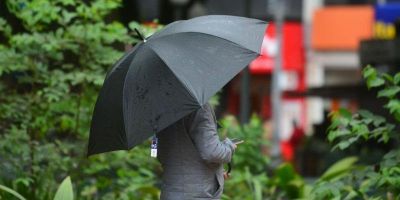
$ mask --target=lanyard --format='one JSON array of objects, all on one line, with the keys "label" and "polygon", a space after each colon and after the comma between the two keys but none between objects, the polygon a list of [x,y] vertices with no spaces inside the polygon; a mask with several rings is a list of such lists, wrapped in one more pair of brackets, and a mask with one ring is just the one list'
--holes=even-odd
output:
[{"label": "lanyard", "polygon": [[155,157],[153,158],[157,157],[157,151],[158,143],[158,139],[156,135],[154,135],[152,139],[151,146],[151,157]]}]

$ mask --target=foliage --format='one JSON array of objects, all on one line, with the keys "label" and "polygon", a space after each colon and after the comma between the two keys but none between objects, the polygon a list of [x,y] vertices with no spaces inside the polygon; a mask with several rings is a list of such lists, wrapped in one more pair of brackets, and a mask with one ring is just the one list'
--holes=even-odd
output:
[{"label": "foliage", "polygon": [[[397,147],[387,153],[380,162],[372,166],[353,166],[353,162],[347,161],[351,164],[346,168],[347,172],[333,179],[327,179],[323,176],[315,187],[314,192],[320,195],[321,199],[329,198],[346,199],[400,199],[400,149]],[[342,109],[332,115],[332,123],[329,129],[328,140],[336,145],[332,148],[343,150],[358,142],[373,140],[386,144],[390,141],[399,142],[400,136],[394,124],[390,123],[384,117],[376,115],[366,110],[361,110],[353,115],[348,111]],[[380,74],[374,68],[367,66],[363,72],[368,88],[375,88],[379,89],[378,98],[385,98],[387,101],[383,107],[387,108],[397,124],[400,122],[400,102],[399,98],[400,86],[400,72],[393,76],[388,74]]]},{"label": "foliage", "polygon": [[[264,196],[268,196],[271,199],[312,199],[316,200],[331,199],[369,199],[384,200],[382,199],[396,200],[400,199],[400,149],[396,146],[384,156],[380,162],[373,165],[362,165],[357,163],[358,157],[348,157],[338,161],[329,168],[317,179],[311,183],[307,184],[302,177],[297,174],[289,164],[283,164],[275,170],[272,176],[264,181],[265,185]],[[400,135],[395,131],[399,129],[395,124],[389,123],[387,119],[381,116],[376,115],[366,110],[361,110],[354,114],[341,108],[338,112],[331,114],[332,120],[327,139],[334,144],[331,150],[345,150],[359,143],[372,140],[387,144],[391,142],[399,143]],[[400,72],[393,76],[386,74],[379,74],[373,67],[367,67],[363,70],[368,88],[379,88],[378,97],[387,99],[387,103],[383,106],[393,115],[397,125],[400,120],[396,116],[400,108],[395,102],[399,101],[398,97],[400,92],[398,88],[400,83]]]},{"label": "foliage", "polygon": [[240,125],[235,117],[231,116],[227,116],[221,119],[219,123],[222,127],[219,131],[222,137],[237,138],[243,139],[244,143],[239,145],[235,152],[234,156],[232,159],[232,173],[231,171],[232,178],[225,183],[223,199],[262,199],[266,195],[265,186],[268,182],[268,178],[266,175],[266,167],[268,163],[267,156],[262,153],[262,148],[267,146],[268,144],[265,140],[261,140],[264,132],[262,126],[262,122],[260,118],[254,115],[253,114],[248,124]]},{"label": "foliage", "polygon": [[260,200],[264,198],[266,194],[265,187],[269,179],[264,173],[258,174],[251,173],[248,167],[243,168],[245,169],[234,169],[231,176],[229,180],[225,182],[224,191],[222,199],[255,200]]},{"label": "foliage", "polygon": [[308,194],[306,194],[307,198],[319,200],[320,199],[343,199],[343,188],[346,193],[347,189],[344,183],[339,180],[346,178],[356,169],[360,168],[354,164],[357,162],[358,158],[354,157],[348,157],[338,161],[329,168],[326,171],[314,184],[310,189],[311,189]]},{"label": "foliage", "polygon": [[159,195],[159,190],[156,186],[159,179],[158,174],[159,176],[161,170],[157,160],[149,157],[149,148],[150,144],[145,144],[127,152],[121,151],[98,155],[96,155],[90,158],[91,162],[98,163],[95,165],[91,165],[84,169],[84,173],[88,175],[85,179],[82,192],[80,194],[81,197],[90,197],[97,196],[102,198],[100,199],[134,199],[139,197],[142,199],[158,199]]},{"label": "foliage", "polygon": [[395,125],[388,123],[384,117],[377,115],[375,115],[369,111],[365,110],[360,110],[357,114],[353,115],[348,111],[344,109],[340,109],[338,112],[333,114],[333,118],[332,124],[329,129],[328,141],[333,142],[335,140],[339,140],[333,148],[334,150],[338,148],[341,150],[347,149],[351,145],[356,142],[362,140],[366,141],[371,139],[375,139],[379,142],[387,143],[390,138],[396,139],[396,134],[394,133]]},{"label": "foliage", "polygon": [[243,139],[244,143],[240,144],[236,150],[233,159],[233,167],[236,169],[244,170],[246,167],[249,168],[250,172],[256,174],[261,173],[266,171],[266,167],[269,161],[267,156],[262,153],[262,149],[268,146],[268,141],[262,139],[264,132],[262,125],[262,121],[258,116],[253,115],[250,120],[248,124],[240,125],[237,121],[233,116],[228,116],[220,120],[219,124],[221,125],[220,133],[230,138],[236,138]]},{"label": "foliage", "polygon": [[347,175],[347,173],[356,168],[355,164],[358,160],[358,158],[356,157],[348,157],[338,161],[325,171],[325,173],[318,179],[321,181],[328,181],[337,179]]},{"label": "foliage", "polygon": [[[74,181],[77,198],[94,199],[127,199],[132,198],[157,199],[158,190],[155,186],[159,167],[156,161],[147,159],[148,148],[143,146],[129,152],[118,152],[86,158],[86,144],[92,111],[100,87],[107,71],[118,58],[122,56],[124,47],[137,41],[136,33],[111,17],[114,10],[120,6],[121,0],[95,0],[91,1],[77,0],[8,0],[4,2],[14,19],[12,23],[6,18],[0,16],[0,94],[0,165],[0,183],[8,186],[27,198],[44,200],[53,198],[56,191],[56,183],[69,174]],[[149,35],[160,27],[154,24],[150,26],[140,26]],[[11,198],[10,194],[4,194],[5,199]],[[142,169],[141,165],[146,165],[146,170]],[[18,28],[19,23],[22,27]]]},{"label": "foliage", "polygon": [[[17,192],[13,190],[12,189],[2,185],[0,185],[0,190],[2,190],[8,193],[9,193],[20,200],[27,200]],[[1,195],[0,198],[1,200]]]},{"label": "foliage", "polygon": [[[58,189],[55,195],[54,200],[73,200],[73,192],[72,185],[70,177],[66,177],[61,184]],[[12,194],[16,197],[21,200],[25,200],[25,198],[23,197],[17,192],[7,187],[0,185],[0,189],[1,189]]]},{"label": "foliage", "polygon": [[291,164],[287,163],[282,163],[274,172],[274,174],[271,180],[268,184],[269,192],[268,196],[272,199],[288,198],[289,199],[296,199],[303,196],[304,190],[306,185],[303,179],[295,170]]}]

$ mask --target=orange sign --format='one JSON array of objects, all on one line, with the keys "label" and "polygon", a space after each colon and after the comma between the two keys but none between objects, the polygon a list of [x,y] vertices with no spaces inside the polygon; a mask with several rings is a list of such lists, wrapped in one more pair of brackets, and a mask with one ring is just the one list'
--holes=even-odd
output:
[{"label": "orange sign", "polygon": [[374,10],[372,6],[330,6],[317,10],[314,14],[313,18],[312,45],[313,48],[319,50],[350,50],[354,51],[358,49],[360,40],[372,38],[373,34]]}]

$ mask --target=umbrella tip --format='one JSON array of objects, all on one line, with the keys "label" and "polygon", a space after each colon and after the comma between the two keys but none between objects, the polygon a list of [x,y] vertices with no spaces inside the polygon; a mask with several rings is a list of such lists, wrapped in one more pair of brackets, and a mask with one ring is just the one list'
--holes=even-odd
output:
[{"label": "umbrella tip", "polygon": [[137,28],[134,28],[134,29],[139,37],[140,37],[141,41],[142,39],[144,43],[145,42],[147,41]]}]

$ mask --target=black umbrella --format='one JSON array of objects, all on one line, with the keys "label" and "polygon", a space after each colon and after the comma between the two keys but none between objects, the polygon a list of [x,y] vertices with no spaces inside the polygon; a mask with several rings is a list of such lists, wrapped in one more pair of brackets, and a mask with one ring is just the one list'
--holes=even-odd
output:
[{"label": "black umbrella", "polygon": [[260,50],[266,27],[266,23],[259,20],[241,17],[216,15],[214,16],[205,16],[187,20],[174,22],[137,45],[117,62],[107,76],[96,103],[91,126],[88,150],[88,155],[116,150],[127,150],[132,148],[163,129],[204,105],[209,99],[213,95],[246,66],[259,55]]}]

